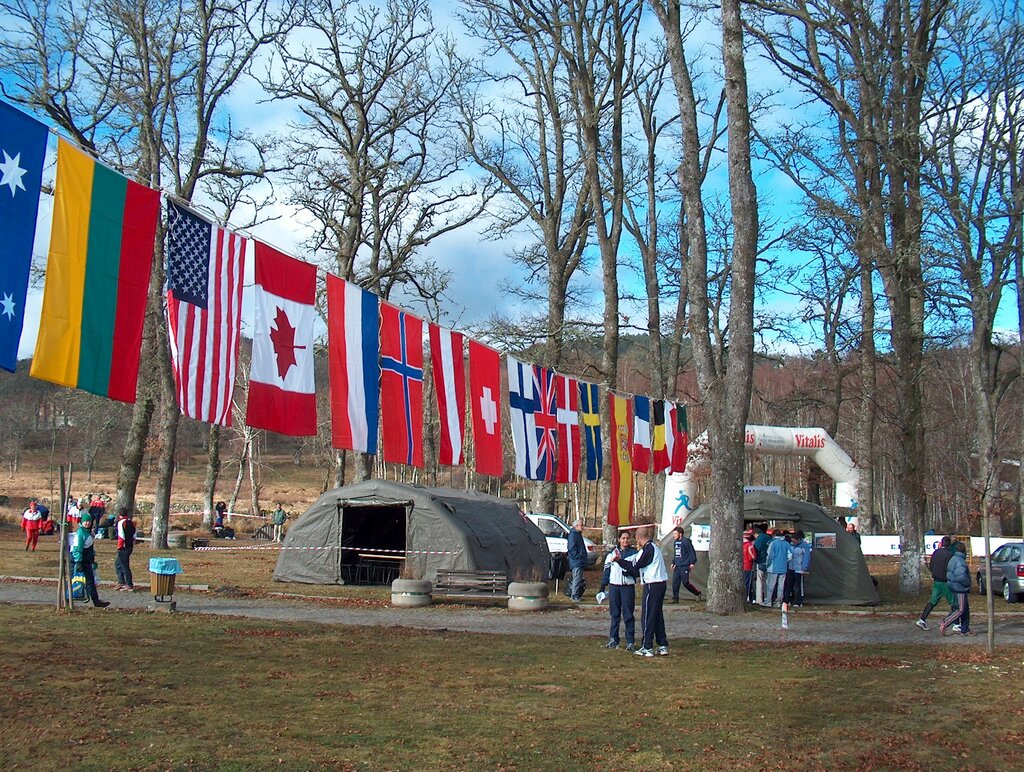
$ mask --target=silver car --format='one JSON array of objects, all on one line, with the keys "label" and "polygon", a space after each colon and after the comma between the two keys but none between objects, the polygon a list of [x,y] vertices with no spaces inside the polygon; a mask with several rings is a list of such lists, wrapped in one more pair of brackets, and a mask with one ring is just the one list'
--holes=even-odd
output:
[{"label": "silver car", "polygon": [[[1007,603],[1015,603],[1024,591],[1024,542],[1015,542],[1001,545],[991,555],[991,574],[994,592],[1001,592]],[[977,572],[977,585],[982,595],[986,593],[984,564]]]}]

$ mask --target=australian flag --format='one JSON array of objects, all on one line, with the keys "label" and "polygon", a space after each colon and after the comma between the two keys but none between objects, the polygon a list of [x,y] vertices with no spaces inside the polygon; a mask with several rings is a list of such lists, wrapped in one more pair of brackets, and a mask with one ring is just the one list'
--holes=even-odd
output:
[{"label": "australian flag", "polygon": [[0,367],[12,372],[16,369],[18,349],[24,321],[24,314],[48,131],[46,126],[5,103],[0,101],[0,230],[6,246],[0,247]]}]

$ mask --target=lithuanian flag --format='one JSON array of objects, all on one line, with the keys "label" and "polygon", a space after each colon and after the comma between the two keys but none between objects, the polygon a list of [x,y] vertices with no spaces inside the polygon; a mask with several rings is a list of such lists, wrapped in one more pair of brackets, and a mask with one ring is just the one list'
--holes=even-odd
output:
[{"label": "lithuanian flag", "polygon": [[160,199],[158,192],[131,181],[101,164],[67,142],[59,140],[54,210],[40,328],[30,373],[33,377],[125,402],[134,402],[148,289]]}]

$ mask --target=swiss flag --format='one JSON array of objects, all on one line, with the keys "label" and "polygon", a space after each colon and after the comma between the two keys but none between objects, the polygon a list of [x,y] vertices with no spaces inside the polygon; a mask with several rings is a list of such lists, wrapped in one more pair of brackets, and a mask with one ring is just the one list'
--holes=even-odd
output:
[{"label": "swiss flag", "polygon": [[255,243],[255,323],[246,422],[250,427],[261,428],[292,436],[311,436],[316,434],[316,398],[313,361],[313,326],[317,268],[280,252],[260,242]]},{"label": "swiss flag", "polygon": [[498,352],[473,340],[469,340],[470,394],[472,421],[476,454],[476,472],[500,477],[503,473],[502,431],[500,405],[500,356]]},{"label": "swiss flag", "polygon": [[401,463],[422,468],[424,464],[423,443],[423,355],[422,320],[383,301],[380,306],[381,322],[381,382],[383,429],[383,457],[385,462]]}]

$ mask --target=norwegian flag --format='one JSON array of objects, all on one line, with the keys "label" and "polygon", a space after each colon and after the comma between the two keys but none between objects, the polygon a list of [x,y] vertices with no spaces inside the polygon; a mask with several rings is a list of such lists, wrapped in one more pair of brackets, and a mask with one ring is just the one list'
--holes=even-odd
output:
[{"label": "norwegian flag", "polygon": [[557,411],[556,418],[558,426],[558,462],[556,472],[556,482],[562,483],[575,482],[579,479],[579,464],[581,444],[578,404],[579,397],[578,382],[573,378],[560,374],[556,374]]},{"label": "norwegian flag", "polygon": [[424,464],[423,451],[423,369],[422,320],[382,301],[381,306],[381,345],[383,449],[384,461],[402,463],[422,468]]},{"label": "norwegian flag", "polygon": [[197,420],[230,427],[232,419],[232,399],[240,339],[240,333],[244,260],[247,242],[243,237],[215,225],[176,203],[168,201],[167,266],[168,287],[167,292],[168,336],[179,405],[182,414]]},{"label": "norwegian flag", "polygon": [[553,480],[557,449],[556,435],[557,431],[555,394],[553,372],[547,369],[520,362],[510,355],[507,359],[508,364],[510,416],[516,460],[516,473],[522,477],[534,480]]}]

